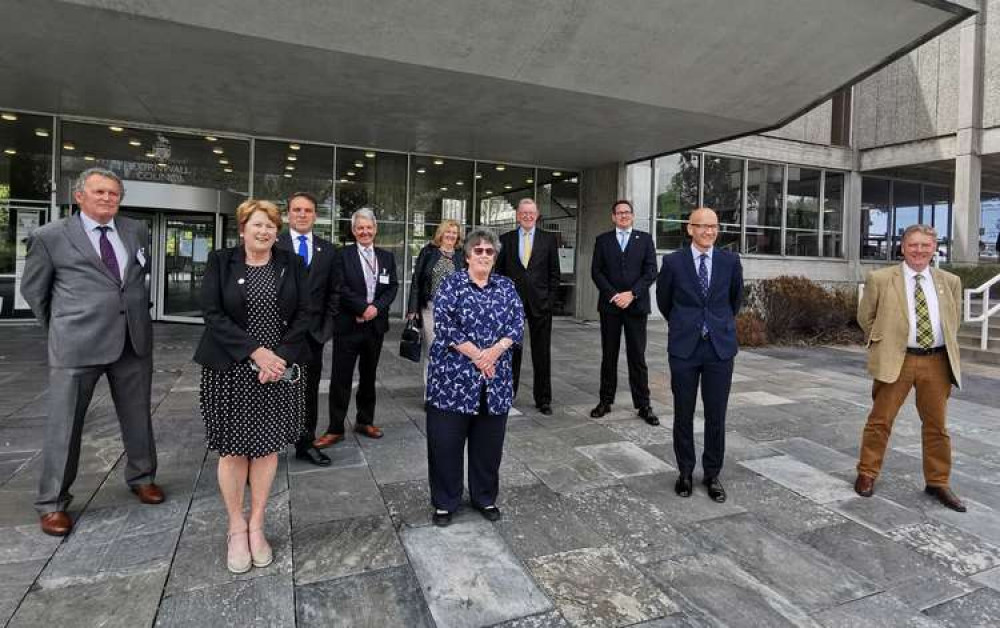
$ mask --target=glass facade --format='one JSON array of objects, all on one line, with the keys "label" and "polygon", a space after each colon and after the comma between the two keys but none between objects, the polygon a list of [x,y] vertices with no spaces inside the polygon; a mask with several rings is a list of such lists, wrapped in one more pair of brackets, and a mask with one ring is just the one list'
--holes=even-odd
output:
[{"label": "glass facade", "polygon": [[[653,160],[629,164],[626,175],[628,194],[637,207],[649,206],[653,208],[657,249],[675,250],[688,244],[686,224],[691,211],[698,206],[712,207],[719,215],[720,231],[717,246],[748,254],[805,257],[842,257],[844,189],[845,173],[692,151],[662,156]],[[648,172],[652,172],[652,185],[648,183]]]},{"label": "glass facade", "polygon": [[1000,191],[992,191],[984,190],[981,194],[980,240],[979,247],[980,258],[985,261],[1000,263]]},{"label": "glass facade", "polygon": [[944,262],[950,257],[952,195],[949,187],[912,181],[880,178],[867,176],[862,178],[861,219],[861,259],[890,260],[901,259],[901,236],[907,226],[918,223],[924,223],[935,227],[938,233],[938,254]]},{"label": "glass facade", "polygon": [[[271,200],[283,208],[291,192],[306,191],[319,199],[316,232],[341,246],[353,241],[349,216],[360,207],[372,208],[378,219],[377,244],[395,253],[401,289],[392,311],[401,315],[414,260],[444,219],[456,219],[466,231],[480,225],[501,232],[515,227],[514,209],[521,198],[535,197],[541,213],[541,225],[558,233],[563,284],[556,311],[571,315],[574,305],[576,236],[579,199],[578,173],[527,166],[291,141],[203,134],[128,125],[103,124],[0,111],[0,231],[0,318],[28,318],[32,315],[20,296],[17,284],[29,232],[50,218],[68,215],[73,209],[70,187],[77,174],[94,165],[112,170],[127,183],[121,214],[146,222],[150,233],[154,316],[163,320],[196,321],[200,315],[197,299],[208,251],[240,242],[233,214],[236,206],[249,196]],[[54,196],[52,181],[60,182]]]}]

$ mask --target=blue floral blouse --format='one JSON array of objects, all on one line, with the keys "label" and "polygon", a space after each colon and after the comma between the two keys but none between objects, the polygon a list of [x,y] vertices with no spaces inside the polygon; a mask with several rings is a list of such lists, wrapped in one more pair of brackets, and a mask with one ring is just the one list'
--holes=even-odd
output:
[{"label": "blue floral blouse", "polygon": [[506,336],[516,343],[522,343],[524,316],[522,304],[511,279],[493,273],[484,287],[480,288],[470,279],[467,269],[452,273],[443,280],[434,298],[434,325],[435,339],[429,350],[427,399],[430,404],[441,410],[470,414],[478,414],[482,386],[486,384],[488,412],[492,415],[504,415],[510,410],[513,399],[512,362],[511,350],[505,351],[497,360],[495,378],[487,380],[470,359],[453,348],[469,340],[483,350]]}]

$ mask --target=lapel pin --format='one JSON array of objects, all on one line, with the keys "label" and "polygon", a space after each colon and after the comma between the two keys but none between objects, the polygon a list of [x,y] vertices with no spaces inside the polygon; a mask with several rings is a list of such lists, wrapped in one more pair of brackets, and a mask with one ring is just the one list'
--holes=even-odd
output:
[{"label": "lapel pin", "polygon": [[243,285],[245,283],[245,279],[244,278],[240,278],[236,281],[239,285]]}]

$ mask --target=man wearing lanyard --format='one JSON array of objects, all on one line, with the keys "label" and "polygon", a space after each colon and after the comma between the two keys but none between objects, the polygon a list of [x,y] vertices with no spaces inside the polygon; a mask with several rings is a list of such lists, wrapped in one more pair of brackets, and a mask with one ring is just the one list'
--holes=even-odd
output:
[{"label": "man wearing lanyard", "polygon": [[377,225],[374,213],[367,207],[352,213],[351,222],[356,245],[344,247],[337,256],[333,265],[332,281],[336,311],[333,317],[333,374],[329,397],[330,425],[325,438],[333,443],[343,439],[354,370],[358,366],[359,382],[356,397],[356,432],[370,438],[382,438],[383,431],[374,425],[376,372],[384,337],[389,327],[389,310],[397,292],[398,284],[394,257],[391,252],[374,246]]},{"label": "man wearing lanyard", "polygon": [[296,458],[320,466],[328,466],[332,461],[318,449],[334,444],[325,439],[333,438],[327,434],[314,442],[318,416],[318,402],[319,386],[322,375],[324,344],[332,337],[331,297],[334,293],[331,284],[332,265],[336,255],[335,246],[329,241],[315,234],[313,230],[317,215],[317,200],[312,194],[305,192],[296,192],[289,197],[287,204],[288,230],[280,235],[277,240],[278,246],[297,253],[303,260],[309,272],[309,285],[313,309],[313,320],[307,338],[311,353],[311,361],[305,365],[306,387],[306,412],[304,430],[296,448]]}]

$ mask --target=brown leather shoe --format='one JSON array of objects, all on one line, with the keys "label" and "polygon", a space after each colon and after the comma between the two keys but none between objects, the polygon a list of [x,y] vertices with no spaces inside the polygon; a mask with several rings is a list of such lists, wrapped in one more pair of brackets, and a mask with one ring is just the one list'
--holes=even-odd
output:
[{"label": "brown leather shoe", "polygon": [[61,537],[67,535],[71,532],[73,525],[72,519],[65,511],[55,511],[44,514],[40,516],[40,526],[42,531],[48,535]]},{"label": "brown leather shoe", "polygon": [[135,485],[131,487],[132,492],[138,496],[141,503],[154,505],[162,503],[165,499],[164,491],[154,483]]},{"label": "brown leather shoe", "polygon": [[355,431],[358,433],[373,439],[378,439],[383,437],[383,431],[379,428],[373,425],[366,425],[360,424],[356,426]]},{"label": "brown leather shoe", "polygon": [[313,446],[317,449],[325,449],[345,439],[344,434],[327,433],[313,441]]},{"label": "brown leather shoe", "polygon": [[924,487],[926,493],[937,498],[940,503],[949,508],[958,512],[966,512],[967,508],[954,492],[948,486],[931,486],[929,485]]},{"label": "brown leather shoe", "polygon": [[875,479],[871,477],[859,474],[854,485],[854,489],[857,494],[863,497],[871,497],[874,492]]}]

